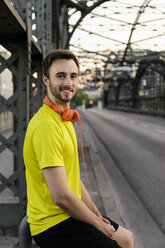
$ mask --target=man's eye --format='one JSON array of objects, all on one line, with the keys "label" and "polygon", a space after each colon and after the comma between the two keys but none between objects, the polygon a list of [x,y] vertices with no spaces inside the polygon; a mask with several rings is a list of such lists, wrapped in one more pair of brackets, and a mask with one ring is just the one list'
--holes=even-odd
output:
[{"label": "man's eye", "polygon": [[72,79],[76,79],[77,77],[77,75],[71,75],[71,76]]},{"label": "man's eye", "polygon": [[65,76],[63,75],[59,75],[56,77],[63,79],[61,78],[65,78]]}]

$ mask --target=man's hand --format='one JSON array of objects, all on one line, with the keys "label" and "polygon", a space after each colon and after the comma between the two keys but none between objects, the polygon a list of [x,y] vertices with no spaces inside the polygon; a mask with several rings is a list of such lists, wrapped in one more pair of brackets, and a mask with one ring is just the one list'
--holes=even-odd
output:
[{"label": "man's hand", "polygon": [[99,226],[97,226],[98,229],[110,238],[112,239],[114,235],[116,230],[115,229],[110,223],[108,220],[102,217],[101,216]]},{"label": "man's hand", "polygon": [[115,233],[116,230],[115,229],[110,223],[103,222],[103,229],[104,235],[105,233],[108,237],[112,238]]},{"label": "man's hand", "polygon": [[101,218],[105,223],[110,224],[109,220],[101,216]]}]

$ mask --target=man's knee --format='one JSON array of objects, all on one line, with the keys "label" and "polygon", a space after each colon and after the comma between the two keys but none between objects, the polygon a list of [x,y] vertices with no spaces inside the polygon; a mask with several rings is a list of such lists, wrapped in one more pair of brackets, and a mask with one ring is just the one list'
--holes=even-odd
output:
[{"label": "man's knee", "polygon": [[127,246],[128,247],[133,248],[134,246],[134,234],[129,230],[128,229],[127,240],[126,238]]},{"label": "man's knee", "polygon": [[118,230],[117,230],[115,235],[114,238],[122,248],[134,248],[134,234],[129,230],[123,227],[119,226]]}]

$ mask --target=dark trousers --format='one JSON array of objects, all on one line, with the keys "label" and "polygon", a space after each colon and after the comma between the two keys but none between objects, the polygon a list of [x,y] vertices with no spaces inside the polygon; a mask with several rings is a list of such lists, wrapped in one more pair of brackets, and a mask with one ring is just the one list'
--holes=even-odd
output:
[{"label": "dark trousers", "polygon": [[[33,237],[37,245],[41,248],[94,248],[122,248],[116,243],[118,242],[114,241],[101,232],[93,226],[89,224],[71,218],[68,219],[58,224],[39,234],[34,236]],[[115,228],[117,231],[118,225],[118,224],[109,219],[111,223]]]}]

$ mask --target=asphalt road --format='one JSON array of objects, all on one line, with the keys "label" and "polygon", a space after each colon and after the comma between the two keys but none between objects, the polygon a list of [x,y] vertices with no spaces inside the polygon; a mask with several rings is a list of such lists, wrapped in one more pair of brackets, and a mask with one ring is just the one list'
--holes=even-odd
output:
[{"label": "asphalt road", "polygon": [[165,247],[165,148],[165,119],[163,118],[147,116],[103,109],[104,110],[93,108],[81,113],[86,120],[93,133],[93,137],[98,148],[98,152],[102,159],[115,193],[117,205],[126,224],[135,233],[136,247],[141,248],[156,248]]}]

